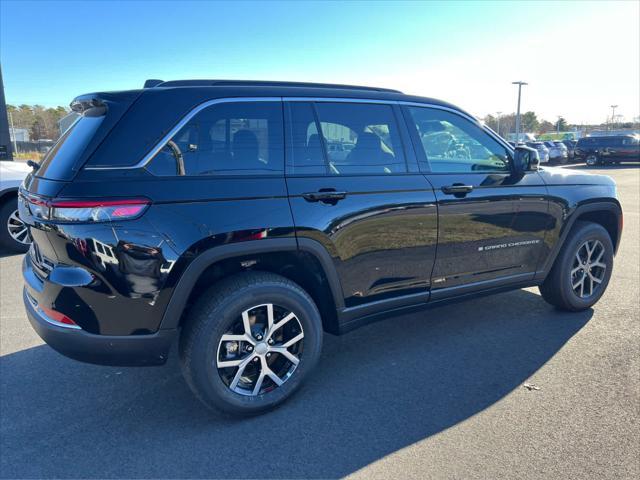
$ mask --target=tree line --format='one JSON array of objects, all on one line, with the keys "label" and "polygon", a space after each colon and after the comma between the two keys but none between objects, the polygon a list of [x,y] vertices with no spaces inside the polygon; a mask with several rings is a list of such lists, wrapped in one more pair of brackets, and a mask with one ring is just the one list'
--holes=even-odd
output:
[{"label": "tree line", "polygon": [[[535,112],[529,111],[521,114],[521,124],[520,131],[523,132],[539,134],[558,131],[605,129],[609,126],[605,123],[596,125],[583,125],[569,124],[562,116],[554,123],[547,120],[538,118]],[[506,137],[508,133],[515,133],[516,113],[511,113],[499,116],[494,115],[488,115],[484,117],[483,121],[492,129],[499,133],[501,136]],[[639,121],[632,122],[616,123],[615,128],[638,128]]]},{"label": "tree line", "polygon": [[56,140],[60,134],[58,125],[58,121],[69,113],[69,110],[64,107],[60,106],[53,108],[46,108],[40,105],[29,105],[24,104],[17,106],[11,105],[7,105],[7,110],[14,128],[20,128],[29,130],[30,140],[35,141],[45,139]]},{"label": "tree line", "polygon": [[[29,105],[23,104],[18,106],[7,105],[7,109],[10,115],[14,127],[28,129],[31,141],[45,139],[56,140],[60,134],[58,126],[58,121],[70,112],[67,108],[60,106],[53,108],[46,108],[40,105]],[[529,111],[521,115],[521,132],[526,132],[539,134],[558,130],[563,131],[572,130],[576,128],[583,129],[606,128],[607,124],[593,125],[570,125],[562,116],[554,123],[547,120],[538,118],[535,112]],[[515,132],[515,112],[498,117],[494,115],[486,115],[483,120],[488,126],[504,137],[509,133]],[[616,128],[639,128],[639,121],[616,124]]]}]

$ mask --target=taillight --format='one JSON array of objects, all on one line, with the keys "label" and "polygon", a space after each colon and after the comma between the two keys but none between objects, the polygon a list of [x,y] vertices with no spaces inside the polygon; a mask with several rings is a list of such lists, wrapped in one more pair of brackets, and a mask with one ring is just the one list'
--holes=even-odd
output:
[{"label": "taillight", "polygon": [[107,200],[53,200],[47,201],[31,196],[25,196],[31,212],[34,217],[44,220],[50,220],[64,222],[105,222],[117,220],[124,220],[136,218],[143,214],[150,204],[149,200],[145,198],[111,199]]},{"label": "taillight", "polygon": [[55,200],[50,203],[50,220],[54,220],[68,222],[102,222],[114,220],[122,220],[136,218],[144,212],[150,203],[148,199],[126,199],[124,200],[92,201],[79,201]]}]

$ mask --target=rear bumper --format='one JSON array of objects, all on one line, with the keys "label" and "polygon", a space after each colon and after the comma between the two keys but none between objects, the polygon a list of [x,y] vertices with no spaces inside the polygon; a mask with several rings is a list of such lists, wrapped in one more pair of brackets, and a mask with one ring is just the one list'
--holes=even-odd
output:
[{"label": "rear bumper", "polygon": [[36,308],[26,289],[23,292],[23,299],[29,321],[36,332],[47,344],[60,353],[70,358],[85,362],[104,365],[121,366],[163,365],[166,361],[171,344],[176,336],[177,330],[160,330],[154,334],[140,335],[115,336],[91,334],[83,330],[58,326],[50,322],[44,314]]}]

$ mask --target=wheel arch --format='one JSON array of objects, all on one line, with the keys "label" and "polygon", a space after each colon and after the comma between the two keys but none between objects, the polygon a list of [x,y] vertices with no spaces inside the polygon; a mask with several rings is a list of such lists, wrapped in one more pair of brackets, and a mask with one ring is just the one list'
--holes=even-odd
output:
[{"label": "wheel arch", "polygon": [[559,239],[554,246],[543,267],[536,275],[536,279],[543,280],[550,271],[562,247],[565,243],[567,237],[577,221],[587,221],[599,224],[608,232],[614,247],[614,254],[616,254],[619,247],[622,232],[623,222],[623,216],[621,207],[619,203],[615,198],[604,200],[600,200],[583,204],[576,207],[572,213],[567,219]]},{"label": "wheel arch", "polygon": [[300,243],[294,238],[282,238],[278,239],[266,239],[225,245],[212,248],[201,253],[192,260],[182,273],[174,289],[160,324],[160,329],[169,329],[181,326],[185,314],[202,291],[218,281],[240,271],[267,271],[281,275],[299,284],[313,299],[321,314],[324,330],[334,334],[339,333],[338,310],[344,306],[342,291],[336,271],[330,256],[320,243],[312,240],[301,239]]}]

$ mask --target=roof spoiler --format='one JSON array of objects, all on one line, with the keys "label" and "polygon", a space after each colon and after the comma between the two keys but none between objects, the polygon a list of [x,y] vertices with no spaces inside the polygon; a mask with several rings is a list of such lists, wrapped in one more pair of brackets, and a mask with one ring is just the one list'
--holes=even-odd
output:
[{"label": "roof spoiler", "polygon": [[155,87],[164,82],[163,80],[155,79],[147,79],[144,84],[143,88],[151,88]]},{"label": "roof spoiler", "polygon": [[107,110],[107,106],[104,100],[93,94],[77,96],[70,104],[71,110],[81,115],[92,117],[105,115]]}]

